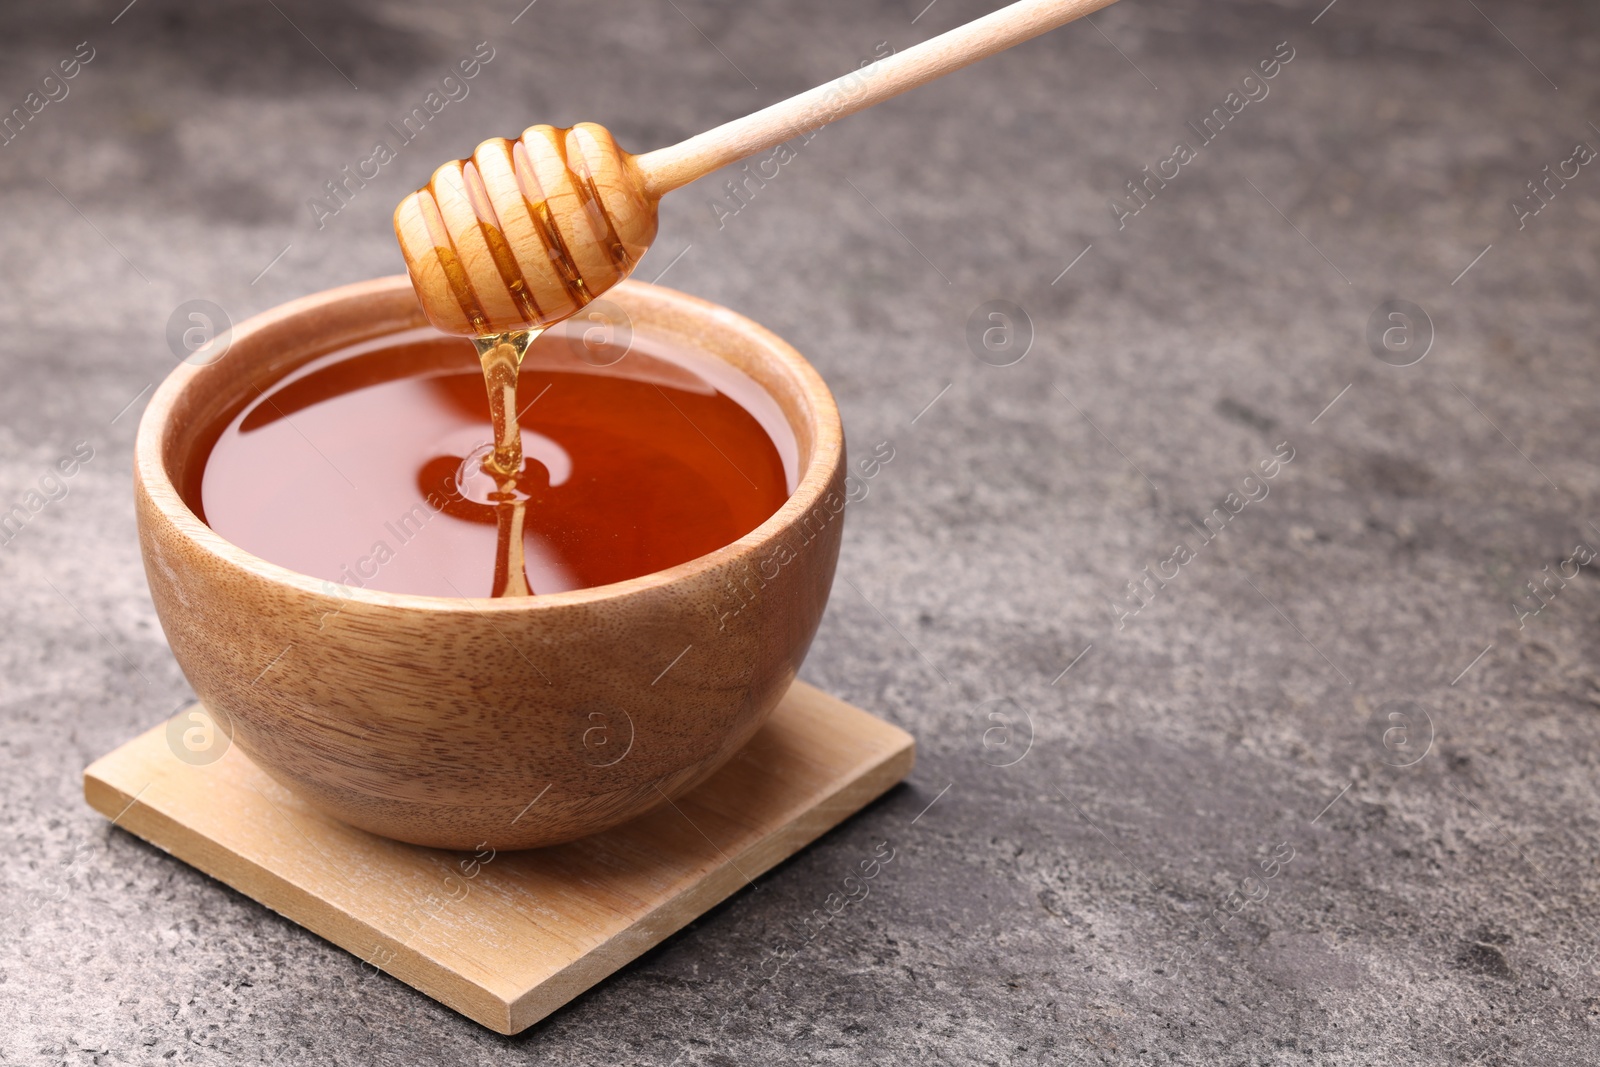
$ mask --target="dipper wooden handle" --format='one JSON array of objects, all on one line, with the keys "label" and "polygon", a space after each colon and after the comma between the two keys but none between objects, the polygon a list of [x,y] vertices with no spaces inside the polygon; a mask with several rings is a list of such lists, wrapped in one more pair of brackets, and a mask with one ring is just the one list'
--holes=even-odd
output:
[{"label": "dipper wooden handle", "polygon": [[565,130],[540,125],[528,128],[516,142],[497,137],[480,145],[472,157],[440,166],[428,186],[408,196],[395,211],[395,226],[414,286],[432,323],[445,333],[485,335],[548,326],[566,318],[630,274],[655,237],[660,196],[728,164],[770,148],[1111,4],[1115,0],[1020,0],[993,13],[796,96],[666,148],[633,157],[619,148],[605,128],[586,122]]}]

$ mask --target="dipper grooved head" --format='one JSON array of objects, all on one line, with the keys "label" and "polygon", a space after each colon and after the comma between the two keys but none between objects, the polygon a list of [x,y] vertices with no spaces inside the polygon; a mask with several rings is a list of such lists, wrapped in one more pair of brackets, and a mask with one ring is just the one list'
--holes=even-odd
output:
[{"label": "dipper grooved head", "polygon": [[407,196],[395,211],[394,224],[413,284],[430,321],[444,333],[478,336],[548,326],[567,318],[630,274],[656,235],[658,199],[647,194],[633,157],[619,148],[605,128],[584,122],[567,130],[541,125],[528,128],[516,142],[498,137],[481,143],[470,159],[453,161],[438,168],[427,186]]}]

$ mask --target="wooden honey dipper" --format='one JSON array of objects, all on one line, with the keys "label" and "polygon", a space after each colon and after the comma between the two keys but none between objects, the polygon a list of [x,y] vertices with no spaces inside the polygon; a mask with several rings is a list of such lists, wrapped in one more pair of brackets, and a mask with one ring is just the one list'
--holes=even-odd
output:
[{"label": "wooden honey dipper", "polygon": [[480,144],[471,159],[452,161],[437,169],[428,186],[406,197],[395,211],[395,227],[413,284],[430,321],[443,332],[481,338],[543,329],[568,317],[630,274],[657,234],[657,204],[663,195],[721,167],[768,149],[1109,5],[1115,0],[1021,0],[981,18],[798,95],[674,145],[638,156],[622,151],[605,128],[586,122],[567,129],[533,125],[516,142],[499,137]]}]

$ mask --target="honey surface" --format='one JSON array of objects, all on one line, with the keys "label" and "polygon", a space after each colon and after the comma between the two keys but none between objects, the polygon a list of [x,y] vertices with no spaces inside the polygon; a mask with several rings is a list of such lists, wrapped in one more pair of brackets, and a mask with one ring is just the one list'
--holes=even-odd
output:
[{"label": "honey surface", "polygon": [[[480,484],[492,432],[483,370],[470,341],[421,330],[322,356],[269,388],[222,428],[188,497],[209,526],[236,545],[278,565],[347,586],[438,596],[488,596],[508,591],[506,483]],[[752,381],[728,365],[636,336],[629,352],[584,348],[554,332],[535,341],[522,364],[516,390],[523,461],[514,483],[527,583],[535,594],[601,585],[672,567],[728,544],[757,527],[787,499],[796,478],[796,443],[775,402]]]}]

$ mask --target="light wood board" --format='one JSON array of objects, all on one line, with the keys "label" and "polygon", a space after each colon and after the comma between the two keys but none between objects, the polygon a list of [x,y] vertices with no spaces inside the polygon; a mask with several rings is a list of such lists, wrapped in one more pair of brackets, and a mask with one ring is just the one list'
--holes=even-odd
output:
[{"label": "light wood board", "polygon": [[257,768],[236,746],[214,763],[199,767],[176,758],[164,723],[96,761],[85,772],[85,796],[92,806],[128,830],[496,1032],[518,1033],[634,959],[878,797],[911,771],[915,742],[902,730],[798,681],[749,745],[705,784],[621,827],[552,849],[474,855],[410,846],[360,831],[315,811]]}]

